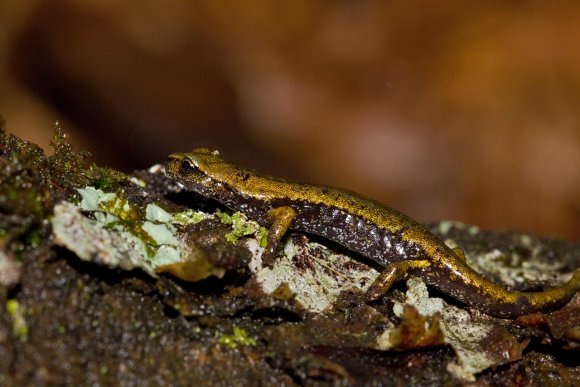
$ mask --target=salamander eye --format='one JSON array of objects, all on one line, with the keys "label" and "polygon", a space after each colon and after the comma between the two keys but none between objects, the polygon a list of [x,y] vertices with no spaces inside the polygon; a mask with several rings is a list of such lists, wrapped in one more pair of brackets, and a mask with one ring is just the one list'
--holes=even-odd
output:
[{"label": "salamander eye", "polygon": [[180,174],[185,175],[190,175],[199,172],[199,170],[191,161],[187,159],[183,159],[180,164]]}]

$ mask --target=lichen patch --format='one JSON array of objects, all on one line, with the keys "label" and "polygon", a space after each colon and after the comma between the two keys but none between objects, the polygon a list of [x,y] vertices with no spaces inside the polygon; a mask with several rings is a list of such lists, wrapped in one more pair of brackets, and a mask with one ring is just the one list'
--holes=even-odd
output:
[{"label": "lichen patch", "polygon": [[[458,361],[448,364],[448,371],[460,379],[473,382],[476,374],[491,367],[506,363],[518,359],[525,344],[521,346],[516,339],[504,329],[498,320],[475,311],[469,312],[460,308],[446,304],[442,299],[429,297],[426,285],[420,280],[416,278],[412,278],[407,281],[408,289],[404,303],[395,303],[393,310],[398,317],[404,319],[410,317],[405,312],[409,306],[415,307],[421,317],[416,318],[435,317],[443,337],[443,342],[451,346],[456,354]],[[398,349],[401,344],[399,327],[387,329],[377,337],[375,348],[382,350]],[[433,329],[426,326],[423,335],[427,332],[434,338]],[[425,320],[425,324],[432,324],[434,320]],[[409,326],[410,322],[402,322]],[[438,344],[434,339],[432,344]]]},{"label": "lichen patch", "polygon": [[378,275],[377,271],[344,255],[334,253],[325,247],[316,243],[308,243],[304,236],[292,235],[284,245],[283,255],[278,257],[271,268],[261,266],[261,250],[254,246],[255,254],[249,268],[256,273],[256,278],[265,293],[272,294],[283,285],[288,287],[294,295],[296,300],[305,310],[315,313],[320,313],[329,309],[343,292],[350,291],[363,292]]},{"label": "lichen patch", "polygon": [[8,288],[15,285],[19,282],[21,273],[20,266],[14,259],[11,254],[0,247],[0,286],[6,287]]}]

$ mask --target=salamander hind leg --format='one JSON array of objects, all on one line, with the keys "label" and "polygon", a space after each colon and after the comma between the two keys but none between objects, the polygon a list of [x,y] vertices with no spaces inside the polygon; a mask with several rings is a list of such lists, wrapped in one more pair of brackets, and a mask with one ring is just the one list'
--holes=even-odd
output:
[{"label": "salamander hind leg", "polygon": [[365,297],[367,301],[374,301],[379,299],[385,295],[396,282],[407,279],[414,271],[430,266],[428,260],[409,260],[407,261],[394,262],[385,267],[385,268],[366,291]]},{"label": "salamander hind leg", "polygon": [[285,206],[283,207],[279,207],[269,210],[267,214],[268,219],[271,223],[267,237],[267,244],[262,256],[262,261],[264,266],[271,267],[275,259],[276,248],[277,248],[281,240],[287,231],[296,215],[295,211],[290,206]]}]

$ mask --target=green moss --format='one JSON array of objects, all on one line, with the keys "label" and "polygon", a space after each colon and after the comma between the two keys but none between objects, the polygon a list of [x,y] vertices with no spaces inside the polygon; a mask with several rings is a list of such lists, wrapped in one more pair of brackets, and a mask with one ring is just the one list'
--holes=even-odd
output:
[{"label": "green moss", "polygon": [[260,246],[265,247],[266,243],[267,230],[264,231],[260,225],[256,222],[248,219],[246,215],[240,212],[236,212],[231,215],[218,211],[214,214],[219,218],[222,223],[232,225],[232,231],[226,235],[226,240],[234,245],[241,237],[254,234],[259,235],[258,239],[259,239]]},{"label": "green moss", "polygon": [[44,220],[50,217],[55,204],[63,200],[70,199],[75,196],[77,187],[93,186],[99,188],[105,187],[111,191],[116,191],[126,178],[123,174],[93,165],[89,167],[87,161],[90,154],[85,151],[76,152],[68,141],[68,137],[57,122],[55,129],[55,133],[50,143],[52,154],[48,155],[38,146],[7,133],[0,127],[0,205],[0,212],[13,214],[9,217],[0,217],[0,230],[10,249],[16,252],[17,258],[24,251],[38,246],[41,240],[47,238],[50,233],[48,225]]},{"label": "green moss", "polygon": [[126,222],[132,222],[140,220],[143,218],[142,212],[138,207],[130,205],[127,199],[118,197],[114,194],[110,194],[113,195],[110,198],[99,203],[99,210],[106,212],[113,215]]},{"label": "green moss", "polygon": [[29,246],[33,248],[35,248],[39,246],[42,240],[42,238],[40,234],[40,230],[36,228],[32,229],[31,229],[29,233],[25,236],[25,243]]},{"label": "green moss", "polygon": [[265,248],[266,248],[267,244],[267,238],[269,230],[267,228],[263,227],[260,226],[260,227],[256,234],[256,237],[258,241],[260,247]]},{"label": "green moss", "polygon": [[89,171],[89,175],[90,175],[92,179],[92,183],[96,188],[107,191],[112,191],[116,189],[122,183],[127,180],[127,176],[120,172],[107,168],[100,168],[95,165],[92,165]]},{"label": "green moss", "polygon": [[223,212],[218,210],[217,212],[216,210],[215,216],[217,216],[223,224],[231,224],[233,223],[232,218],[229,214]]},{"label": "green moss", "polygon": [[173,214],[173,222],[177,224],[185,226],[185,225],[197,223],[206,218],[205,214],[197,211],[191,210],[186,210],[186,211]]},{"label": "green moss", "polygon": [[55,125],[55,134],[49,143],[54,153],[50,156],[46,157],[46,161],[48,165],[48,171],[53,179],[60,185],[70,189],[74,187],[86,184],[92,179],[91,173],[88,173],[86,161],[91,155],[89,151],[80,151],[76,152],[68,141],[68,135],[63,132],[58,121]]},{"label": "green moss", "polygon": [[155,233],[152,234],[143,223],[144,211],[137,206],[131,204],[126,198],[120,197],[115,193],[109,192],[104,192],[100,189],[89,186],[82,188],[78,188],[77,191],[81,196],[81,200],[78,205],[82,210],[87,211],[94,212],[96,220],[103,224],[105,228],[121,232],[126,231],[142,241],[147,257],[152,258],[156,256],[158,243]]},{"label": "green moss", "polygon": [[[154,273],[158,267],[182,262],[186,257],[182,257],[183,247],[178,235],[178,227],[189,225],[207,217],[204,213],[189,210],[172,214],[157,204],[151,202],[144,208],[132,203],[129,198],[123,197],[124,190],[120,190],[116,193],[104,191],[94,187],[89,186],[76,189],[80,197],[75,206],[86,212],[92,213],[91,217],[81,220],[82,225],[78,225],[86,235],[82,244],[78,237],[71,236],[81,230],[72,230],[65,219],[71,217],[77,218],[81,216],[71,202],[64,206],[57,206],[53,220],[53,230],[61,237],[61,242],[85,259],[103,261],[110,266],[123,267],[139,267],[150,273]],[[114,241],[121,241],[125,245],[131,246],[131,258],[124,259],[107,250],[116,248]],[[87,251],[96,249],[108,258],[98,257]],[[100,237],[108,242],[101,242],[98,247],[94,246],[94,240],[99,240]],[[75,247],[67,245],[72,242]],[[104,228],[108,233],[103,233]]]},{"label": "green moss", "polygon": [[233,335],[223,335],[219,338],[218,343],[226,345],[233,349],[237,347],[238,345],[243,346],[256,346],[256,340],[248,336],[247,332],[243,329],[237,326],[233,326]]},{"label": "green moss", "polygon": [[6,309],[12,321],[13,333],[15,335],[22,340],[26,339],[29,332],[29,328],[24,317],[24,312],[20,305],[18,301],[14,299],[9,299],[6,304]]}]

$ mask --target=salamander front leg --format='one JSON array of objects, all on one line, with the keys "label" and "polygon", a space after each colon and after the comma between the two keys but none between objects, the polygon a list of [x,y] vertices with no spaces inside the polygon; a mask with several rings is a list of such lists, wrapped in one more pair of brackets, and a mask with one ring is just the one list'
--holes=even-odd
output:
[{"label": "salamander front leg", "polygon": [[368,301],[374,301],[379,299],[385,295],[388,291],[396,282],[407,279],[412,272],[418,269],[421,269],[429,266],[429,262],[426,260],[411,260],[407,261],[394,262],[385,267],[385,268],[375,280],[368,289],[365,296]]},{"label": "salamander front leg", "polygon": [[295,211],[290,206],[282,206],[284,207],[279,207],[269,210],[267,214],[268,220],[272,223],[267,236],[267,245],[262,255],[262,262],[264,266],[271,267],[275,259],[275,253],[279,243],[285,234],[296,215]]}]

